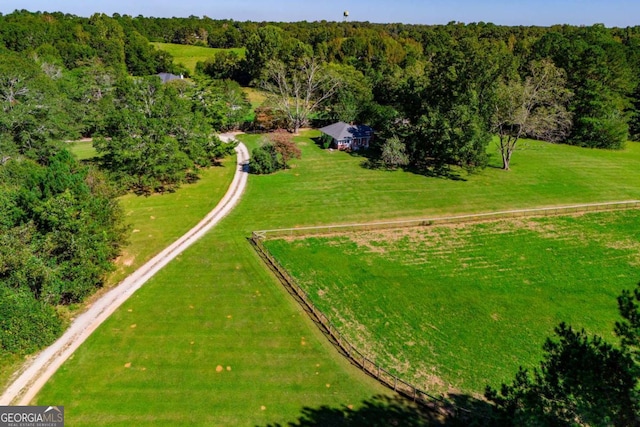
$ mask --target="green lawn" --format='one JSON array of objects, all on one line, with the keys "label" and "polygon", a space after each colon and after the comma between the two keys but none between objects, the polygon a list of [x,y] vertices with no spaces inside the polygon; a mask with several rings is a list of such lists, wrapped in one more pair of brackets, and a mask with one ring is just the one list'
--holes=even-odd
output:
[{"label": "green lawn", "polygon": [[93,142],[85,140],[86,141],[78,141],[70,143],[67,148],[80,160],[88,160],[93,158],[97,156],[96,150],[93,146]]},{"label": "green lawn", "polygon": [[[125,212],[127,222],[130,226],[129,242],[123,250],[122,256],[116,261],[116,268],[107,281],[107,287],[115,285],[194,226],[215,206],[225,193],[233,177],[235,170],[235,156],[223,160],[221,166],[202,171],[200,180],[193,184],[183,185],[179,191],[163,195],[155,195],[147,197],[131,195],[125,195],[119,199]],[[0,358],[0,384],[4,384],[12,373],[17,369],[22,361],[16,357]],[[95,152],[90,142],[78,142],[71,146],[72,152],[81,159],[94,158]],[[76,307],[71,307],[71,316]]]},{"label": "green lawn", "polygon": [[172,55],[176,64],[182,63],[184,65],[192,72],[194,72],[197,62],[201,61],[203,62],[212,57],[219,51],[227,50],[235,52],[241,57],[244,57],[246,49],[242,48],[222,49],[188,45],[175,44],[169,43],[153,42],[152,44],[158,49],[166,51]]},{"label": "green lawn", "polygon": [[[269,176],[254,176],[251,182],[256,194],[246,198],[242,205],[260,214],[250,218],[249,228],[253,230],[399,219],[412,219],[444,215],[575,204],[640,199],[640,174],[636,171],[640,160],[640,143],[630,143],[624,151],[606,151],[532,141],[528,141],[527,149],[514,152],[511,171],[501,171],[499,158],[494,153],[490,167],[476,174],[468,175],[462,170],[460,180],[428,177],[407,172],[370,170],[362,167],[363,158],[343,152],[321,150],[310,139],[298,137],[303,159],[294,162],[292,169]],[[241,138],[251,147],[258,145],[261,135],[246,135]],[[311,132],[307,135],[318,136],[318,132]]]},{"label": "green lawn", "polygon": [[129,243],[122,253],[118,263],[118,268],[112,279],[114,283],[122,279],[194,226],[210,211],[214,208],[223,196],[231,183],[235,168],[235,156],[224,159],[221,166],[214,167],[201,172],[200,180],[195,183],[186,185],[181,189],[173,193],[143,197],[131,194],[123,196],[121,200],[128,222],[132,225]]},{"label": "green lawn", "polygon": [[632,289],[640,279],[640,210],[632,210],[571,216],[506,220],[476,224],[349,233],[337,236],[268,240],[264,244],[306,291],[311,299],[366,356],[419,387],[432,392],[450,391],[481,394],[487,384],[499,389],[501,382],[510,382],[520,365],[531,368],[537,365],[542,355],[541,346],[561,321],[611,339],[614,322],[618,320],[616,298],[623,289]]},{"label": "green lawn", "polygon": [[[242,202],[219,226],[162,271],[95,332],[44,388],[36,402],[64,404],[70,425],[125,424],[165,425],[188,424],[215,425],[264,425],[277,422],[284,423],[298,419],[303,407],[356,405],[383,390],[341,357],[264,266],[247,241],[251,230],[428,216],[549,205],[640,198],[640,178],[636,172],[640,159],[640,144],[631,144],[624,152],[608,152],[531,142],[530,150],[514,153],[511,173],[491,168],[461,181],[427,177],[401,171],[389,172],[361,168],[362,158],[341,152],[320,150],[309,138],[297,137],[303,157],[292,163],[291,169],[269,176],[251,176]],[[258,143],[260,135],[241,136],[251,148]]]}]

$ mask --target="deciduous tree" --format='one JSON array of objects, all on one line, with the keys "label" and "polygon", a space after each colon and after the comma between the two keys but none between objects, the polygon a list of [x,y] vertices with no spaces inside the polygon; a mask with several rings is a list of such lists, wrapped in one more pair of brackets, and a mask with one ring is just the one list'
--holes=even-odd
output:
[{"label": "deciduous tree", "polygon": [[275,151],[279,154],[279,158],[281,162],[281,167],[286,170],[289,160],[301,157],[301,150],[293,141],[291,134],[284,130],[278,130],[268,135],[268,138],[273,144]]},{"label": "deciduous tree", "polygon": [[566,79],[564,71],[558,68],[549,60],[530,63],[530,75],[523,80],[517,79],[499,85],[496,92],[495,109],[492,118],[492,124],[499,137],[499,147],[503,163],[503,169],[508,170],[513,152],[520,138],[528,136],[550,141],[559,141],[568,136],[571,125],[571,114],[567,111],[566,106],[571,94],[565,87]]},{"label": "deciduous tree", "polygon": [[331,75],[313,58],[306,58],[298,68],[287,68],[283,62],[273,60],[267,64],[267,79],[263,81],[262,87],[271,94],[269,101],[275,109],[281,112],[285,115],[294,134],[298,133],[299,129],[307,123],[311,115],[328,99],[332,96],[339,86],[339,81]]},{"label": "deciduous tree", "polygon": [[382,149],[380,158],[387,169],[395,169],[401,166],[405,166],[409,164],[409,158],[406,152],[406,147],[397,136],[395,136],[388,139],[382,144],[381,149]]},{"label": "deciduous tree", "polygon": [[198,168],[209,166],[231,151],[234,145],[221,142],[215,134],[209,120],[194,100],[195,89],[181,81],[166,84],[162,84],[156,76],[142,79],[125,79],[120,81],[116,91],[116,100],[118,108],[113,110],[108,120],[107,130],[110,140],[102,138],[93,141],[96,148],[101,155],[101,164],[126,188],[145,193],[152,191],[171,191],[187,179],[197,176]]}]

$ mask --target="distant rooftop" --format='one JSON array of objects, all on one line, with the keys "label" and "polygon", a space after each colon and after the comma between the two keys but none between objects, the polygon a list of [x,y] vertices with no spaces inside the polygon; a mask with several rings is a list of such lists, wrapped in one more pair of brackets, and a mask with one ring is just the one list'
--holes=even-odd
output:
[{"label": "distant rooftop", "polygon": [[351,138],[363,138],[372,136],[373,130],[371,127],[364,125],[353,125],[342,122],[338,122],[331,125],[318,129],[322,132],[334,138],[335,140],[339,141]]},{"label": "distant rooftop", "polygon": [[160,73],[156,75],[161,78],[162,82],[165,83],[175,80],[179,80],[183,79],[183,75],[177,75],[170,73]]}]

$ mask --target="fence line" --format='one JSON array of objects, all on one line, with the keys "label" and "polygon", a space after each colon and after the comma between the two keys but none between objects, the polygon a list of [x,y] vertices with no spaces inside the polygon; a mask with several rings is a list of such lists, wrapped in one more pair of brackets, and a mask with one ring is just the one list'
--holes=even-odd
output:
[{"label": "fence line", "polygon": [[327,226],[319,227],[306,227],[282,229],[254,231],[250,239],[257,251],[279,278],[282,283],[295,295],[305,310],[318,322],[321,329],[330,336],[334,343],[353,363],[382,384],[416,402],[424,404],[440,411],[470,414],[471,411],[446,400],[442,397],[432,395],[425,391],[391,373],[367,357],[349,342],[325,314],[315,307],[305,290],[300,287],[292,276],[280,264],[263,245],[265,238],[298,235],[395,228],[471,222],[533,216],[552,216],[565,214],[629,209],[640,208],[640,200],[627,201],[517,210],[413,220]]},{"label": "fence line", "polygon": [[[250,240],[259,253],[277,275],[280,280],[297,298],[305,310],[319,323],[319,327],[332,339],[334,344],[357,366],[384,385],[412,400],[444,411],[442,403],[447,405],[448,410],[470,412],[464,408],[457,407],[450,402],[440,397],[432,395],[418,388],[414,385],[392,374],[376,363],[368,358],[348,341],[346,337],[342,334],[329,318],[312,303],[305,290],[300,287],[297,283],[264,246],[262,240],[254,235]],[[437,403],[441,404],[438,408],[432,405]]]},{"label": "fence line", "polygon": [[323,234],[353,231],[365,231],[394,228],[417,227],[422,227],[440,224],[464,223],[522,217],[543,216],[554,216],[566,214],[632,209],[640,207],[640,201],[636,200],[572,205],[566,206],[550,207],[514,210],[431,218],[395,221],[318,226],[290,228],[254,231],[252,235],[254,239],[259,239],[316,234]]}]

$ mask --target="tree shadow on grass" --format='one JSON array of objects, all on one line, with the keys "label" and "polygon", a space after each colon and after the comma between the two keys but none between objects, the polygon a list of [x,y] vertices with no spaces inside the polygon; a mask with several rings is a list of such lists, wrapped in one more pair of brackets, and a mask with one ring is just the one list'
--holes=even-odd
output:
[{"label": "tree shadow on grass", "polygon": [[462,171],[447,164],[426,163],[421,165],[416,165],[398,166],[394,168],[389,168],[385,166],[379,155],[375,153],[372,149],[367,149],[349,152],[351,156],[362,158],[361,167],[366,169],[388,171],[402,170],[406,172],[427,177],[445,179],[456,181],[468,181],[463,175]]},{"label": "tree shadow on grass", "polygon": [[[322,406],[318,408],[305,407],[297,420],[284,424],[269,424],[267,427],[370,427],[397,426],[406,427],[443,426],[457,427],[462,426],[490,426],[491,406],[487,403],[469,396],[461,395],[450,396],[450,402],[444,403],[438,402],[427,405],[417,404],[400,396],[393,397],[385,396],[375,396],[362,402],[359,408],[351,409],[345,406],[339,407]],[[457,404],[462,407],[463,403],[466,410],[456,409]]]},{"label": "tree shadow on grass", "polygon": [[[362,159],[361,166],[366,169],[385,171],[393,171],[401,169],[407,172],[428,177],[440,178],[458,181],[468,181],[461,173],[453,169],[448,165],[437,165],[431,164],[418,167],[412,166],[393,168],[386,168],[379,158],[379,155],[374,148],[361,148],[360,150],[346,151],[350,156]],[[325,138],[321,137],[310,138],[319,149],[326,150],[339,151],[335,148],[331,148],[331,144]]]}]

